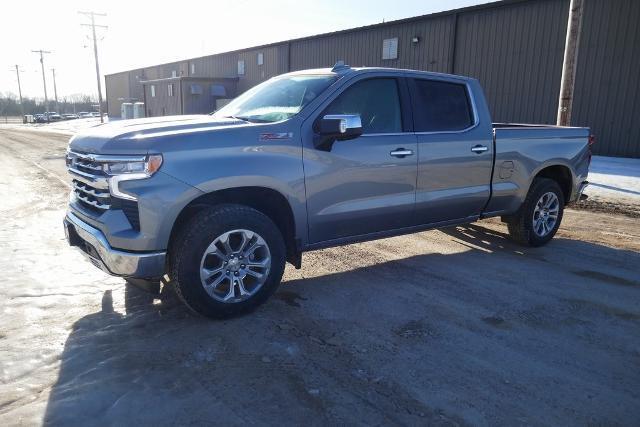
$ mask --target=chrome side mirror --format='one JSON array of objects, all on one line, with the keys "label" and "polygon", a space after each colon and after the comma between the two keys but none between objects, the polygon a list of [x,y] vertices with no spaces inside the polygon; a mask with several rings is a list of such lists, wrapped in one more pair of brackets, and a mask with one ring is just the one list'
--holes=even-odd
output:
[{"label": "chrome side mirror", "polygon": [[337,140],[347,140],[359,137],[363,132],[361,118],[359,114],[334,114],[330,115],[326,115],[317,121],[316,131],[318,135],[314,142],[315,147],[326,151],[331,151],[333,143]]}]

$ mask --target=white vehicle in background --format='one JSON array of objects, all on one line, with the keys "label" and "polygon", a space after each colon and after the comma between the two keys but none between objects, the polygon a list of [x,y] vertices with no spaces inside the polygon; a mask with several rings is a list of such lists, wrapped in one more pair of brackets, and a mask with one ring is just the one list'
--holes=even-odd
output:
[{"label": "white vehicle in background", "polygon": [[78,114],[79,118],[83,119],[85,118],[89,118],[93,117],[91,113],[87,112],[79,112]]}]

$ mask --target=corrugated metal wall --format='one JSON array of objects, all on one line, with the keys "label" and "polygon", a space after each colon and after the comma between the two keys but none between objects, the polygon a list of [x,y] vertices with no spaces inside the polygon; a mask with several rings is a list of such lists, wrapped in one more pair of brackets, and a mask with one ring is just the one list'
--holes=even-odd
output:
[{"label": "corrugated metal wall", "polygon": [[583,29],[580,43],[572,120],[572,124],[582,126],[590,126],[596,137],[595,152],[602,155],[617,156],[640,157],[640,0],[586,0],[583,21]]},{"label": "corrugated metal wall", "polygon": [[539,0],[529,2],[503,5],[459,14],[456,39],[454,73],[477,78],[482,84],[495,122],[555,123],[560,86],[568,12],[568,2],[563,0]]},{"label": "corrugated metal wall", "polygon": [[[228,79],[212,80],[209,78],[196,78],[182,79],[181,86],[184,109],[183,114],[206,114],[216,109],[216,97],[211,96],[211,87],[213,84],[224,86],[227,93],[237,93],[237,81]],[[202,87],[202,94],[191,94],[191,84],[196,84]]]},{"label": "corrugated metal wall", "polygon": [[[143,69],[143,79],[168,78],[174,69],[192,77],[190,63],[196,65],[193,76],[212,77],[237,77],[238,60],[245,60],[245,76],[240,76],[238,84],[239,93],[273,76],[289,71],[330,66],[340,59],[353,66],[377,66],[407,68],[461,74],[478,78],[484,87],[494,121],[541,123],[555,123],[568,15],[569,0],[508,0],[502,2],[327,34],[244,50],[213,55]],[[578,65],[572,124],[591,127],[598,140],[594,150],[597,154],[640,157],[640,84],[637,77],[640,72],[640,0],[585,0],[585,12]],[[122,77],[120,73],[106,76],[110,114],[119,115],[120,104],[114,100],[121,94]],[[383,39],[398,37],[398,59],[382,60]],[[130,71],[129,98],[140,91],[140,83],[131,76],[141,70]],[[257,65],[258,52],[264,53],[264,65]],[[418,43],[411,42],[414,37],[420,38]]]},{"label": "corrugated metal wall", "polygon": [[[245,76],[239,76],[238,87],[238,91],[241,93],[261,82],[265,81],[269,78],[287,71],[286,69],[283,70],[280,56],[282,53],[281,46],[276,45],[268,47],[248,50],[239,52],[237,56],[237,61],[241,60],[245,61]],[[258,66],[258,54],[263,53],[263,64]]]},{"label": "corrugated metal wall", "polygon": [[[176,78],[169,81],[151,82],[144,84],[145,97],[146,103],[145,107],[147,116],[161,116],[181,114],[182,112],[181,97],[179,92],[180,88],[180,80]],[[169,96],[168,85],[173,84],[173,96]],[[151,86],[155,86],[155,97],[152,96],[151,91]]]},{"label": "corrugated metal wall", "polygon": [[[291,70],[332,66],[340,59],[353,66],[375,66],[420,69],[441,72],[449,72],[450,68],[455,18],[453,14],[448,16],[439,16],[398,24],[359,29],[291,42]],[[398,59],[382,60],[383,39],[398,38]],[[418,43],[411,42],[414,37],[420,38]]]},{"label": "corrugated metal wall", "polygon": [[121,112],[120,110],[123,100],[130,102],[143,101],[143,88],[139,81],[143,70],[139,69],[110,75],[106,80],[107,84],[105,85],[107,105],[107,112],[110,117],[119,117]]}]

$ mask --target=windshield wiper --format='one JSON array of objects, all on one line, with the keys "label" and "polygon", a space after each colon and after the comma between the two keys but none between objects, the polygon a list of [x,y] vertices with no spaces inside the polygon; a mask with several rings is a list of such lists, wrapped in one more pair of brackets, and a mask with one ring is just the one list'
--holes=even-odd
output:
[{"label": "windshield wiper", "polygon": [[229,116],[223,116],[223,118],[230,118],[247,122],[251,122],[248,118],[240,116],[235,116],[231,115]]}]

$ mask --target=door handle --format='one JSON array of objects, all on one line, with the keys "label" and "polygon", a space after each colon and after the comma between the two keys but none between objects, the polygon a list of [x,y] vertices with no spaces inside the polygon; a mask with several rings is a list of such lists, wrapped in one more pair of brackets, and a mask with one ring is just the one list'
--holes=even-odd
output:
[{"label": "door handle", "polygon": [[413,155],[413,150],[401,148],[399,148],[395,150],[390,152],[390,155],[395,157],[402,158]]},{"label": "door handle", "polygon": [[477,145],[473,147],[472,146],[471,151],[475,153],[480,154],[484,152],[488,151],[488,147],[486,146],[481,145]]}]

